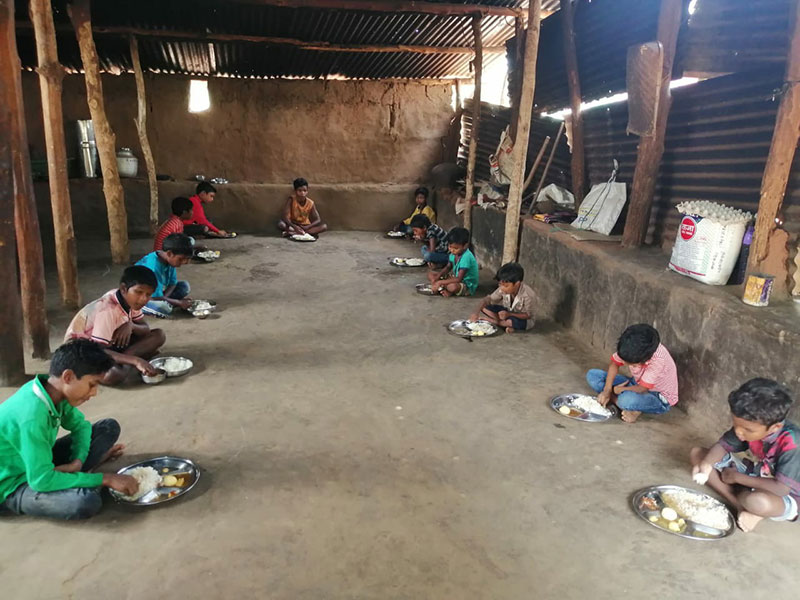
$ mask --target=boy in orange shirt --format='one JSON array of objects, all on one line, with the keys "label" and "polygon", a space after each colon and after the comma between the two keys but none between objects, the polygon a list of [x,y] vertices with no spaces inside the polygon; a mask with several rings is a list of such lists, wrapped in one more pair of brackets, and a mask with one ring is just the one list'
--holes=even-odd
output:
[{"label": "boy in orange shirt", "polygon": [[316,237],[321,233],[327,230],[327,225],[323,223],[313,201],[308,196],[308,182],[303,178],[298,178],[293,181],[294,193],[288,198],[284,208],[282,218],[278,221],[278,226],[284,237],[308,234]]}]

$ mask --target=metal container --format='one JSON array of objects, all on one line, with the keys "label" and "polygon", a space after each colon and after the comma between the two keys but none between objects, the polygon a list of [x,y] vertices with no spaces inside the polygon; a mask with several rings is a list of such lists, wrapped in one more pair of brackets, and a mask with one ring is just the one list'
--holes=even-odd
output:
[{"label": "metal container", "polygon": [[98,155],[96,145],[96,141],[92,120],[77,120],[76,125],[78,140],[81,174],[84,178],[96,178],[98,175]]},{"label": "metal container", "polygon": [[130,148],[121,148],[116,155],[119,174],[122,177],[136,177],[138,170],[138,158],[133,153]]},{"label": "metal container", "polygon": [[[190,491],[197,483],[201,474],[199,467],[190,459],[171,456],[162,456],[132,464],[121,469],[116,473],[124,475],[137,467],[153,467],[162,477],[162,484],[155,489],[136,500],[132,501],[128,500],[115,490],[110,490],[112,497],[119,502],[139,506],[153,506],[176,499]],[[181,485],[169,486],[164,485],[163,478],[169,475],[176,477]]]}]

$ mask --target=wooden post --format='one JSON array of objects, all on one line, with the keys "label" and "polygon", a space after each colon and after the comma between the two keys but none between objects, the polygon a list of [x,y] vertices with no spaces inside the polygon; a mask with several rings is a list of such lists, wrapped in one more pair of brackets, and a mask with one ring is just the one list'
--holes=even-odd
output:
[{"label": "wooden post", "polygon": [[103,178],[103,187],[107,208],[112,262],[116,264],[127,264],[130,258],[127,225],[127,216],[123,191],[116,161],[115,136],[106,116],[99,66],[99,61],[92,35],[89,0],[76,0],[67,7],[78,40],[87,92],[87,98],[94,129]]},{"label": "wooden post", "polygon": [[790,44],[786,68],[785,85],[778,110],[773,136],[762,180],[757,218],[749,257],[748,272],[764,271],[775,277],[775,291],[781,293],[786,291],[788,275],[787,264],[788,256],[786,248],[787,235],[777,228],[777,220],[783,202],[800,134],[800,0],[795,0],[792,11]]},{"label": "wooden post", "polygon": [[[517,127],[518,123],[520,98],[522,86],[522,76],[516,78],[517,84],[510,89],[511,105],[510,136],[512,140],[516,140]],[[518,72],[522,69],[523,57],[523,49],[524,23],[521,17],[515,18],[515,68]]]},{"label": "wooden post", "polygon": [[155,164],[147,132],[146,122],[147,108],[144,77],[141,66],[137,40],[135,36],[130,37],[130,49],[137,89],[137,100],[138,112],[135,121],[146,166],[150,192],[150,231],[152,235],[157,232],[159,223],[158,212],[158,189]]},{"label": "wooden post", "polygon": [[472,119],[472,123],[467,166],[466,179],[466,206],[464,210],[463,223],[465,228],[471,229],[472,201],[474,194],[474,183],[478,144],[480,130],[482,75],[482,51],[481,28],[482,16],[475,15],[472,22],[475,49],[474,66],[474,85]]},{"label": "wooden post", "polygon": [[662,81],[654,132],[653,136],[642,136],[639,143],[628,214],[621,244],[625,247],[638,247],[644,242],[649,224],[652,203],[664,149],[664,142],[669,112],[672,100],[670,86],[678,36],[683,17],[684,0],[661,0],[657,38],[663,48]]},{"label": "wooden post", "polygon": [[33,358],[48,358],[50,354],[48,323],[45,302],[46,294],[42,245],[30,166],[30,162],[22,92],[21,67],[16,44],[14,13],[14,3],[10,0],[0,0],[0,82],[0,104],[8,107],[11,117],[11,141],[13,168],[13,179],[15,184],[14,207],[16,242],[20,275],[20,287],[22,299],[22,310],[25,328],[31,339]]},{"label": "wooden post", "polygon": [[[0,101],[0,296],[3,300],[3,306],[0,315],[0,386],[16,385],[23,380],[25,374],[21,301],[18,287],[14,222],[14,184],[12,160],[12,121],[11,104]],[[12,91],[12,82],[8,79],[9,72],[5,71],[0,74],[0,99],[4,100]],[[13,0],[0,0],[1,19],[5,20],[5,16],[13,13]],[[4,32],[10,29],[2,22]],[[10,30],[13,35],[13,24]]]},{"label": "wooden post", "polygon": [[575,198],[575,209],[577,213],[584,196],[585,186],[585,161],[583,123],[581,109],[582,98],[576,49],[574,25],[573,0],[560,0],[562,30],[564,41],[565,62],[570,96],[572,135],[571,158],[572,191]]},{"label": "wooden post", "polygon": [[70,201],[61,97],[64,69],[58,61],[54,24],[50,0],[30,0],[29,12],[34,28],[37,51],[39,81],[42,100],[43,122],[47,151],[49,184],[54,225],[56,258],[62,304],[72,308],[80,307],[81,301],[78,284],[76,247]]},{"label": "wooden post", "polygon": [[541,0],[530,0],[529,5],[528,26],[526,34],[522,86],[520,97],[520,106],[517,127],[517,133],[512,152],[513,166],[506,215],[503,255],[503,263],[516,260],[518,251],[519,221],[525,172],[534,94],[540,27]]}]

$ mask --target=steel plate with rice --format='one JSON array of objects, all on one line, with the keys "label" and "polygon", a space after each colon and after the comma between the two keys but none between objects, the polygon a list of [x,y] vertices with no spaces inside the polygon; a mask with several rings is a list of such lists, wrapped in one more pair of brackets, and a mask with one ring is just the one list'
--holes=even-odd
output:
[{"label": "steel plate with rice", "polygon": [[296,234],[290,235],[288,239],[292,241],[305,243],[312,242],[316,242],[317,238],[310,234],[304,233],[306,234]]},{"label": "steel plate with rice", "polygon": [[212,300],[194,300],[188,311],[194,316],[198,318],[203,319],[207,317],[216,310],[216,302]]},{"label": "steel plate with rice", "polygon": [[390,231],[386,233],[386,236],[390,238],[401,238],[407,235],[403,232],[399,231]]},{"label": "steel plate with rice", "polygon": [[221,251],[211,250],[204,250],[196,253],[196,257],[206,262],[213,262],[219,258],[221,254]]},{"label": "steel plate with rice", "polygon": [[492,336],[500,332],[499,327],[485,320],[472,321],[464,320],[456,320],[447,325],[448,332],[457,336],[466,338],[487,337]]},{"label": "steel plate with rice", "polygon": [[178,377],[187,374],[193,367],[193,363],[190,359],[183,357],[158,357],[150,361],[150,363],[154,368],[162,370],[166,372],[167,377]]},{"label": "steel plate with rice", "polygon": [[409,258],[395,257],[389,259],[390,264],[394,266],[401,267],[423,267],[426,265],[426,261],[421,258]]},{"label": "steel plate with rice", "polygon": [[631,501],[634,512],[651,525],[672,534],[691,539],[707,541],[723,539],[733,534],[735,530],[735,521],[729,509],[720,501],[706,494],[684,487],[672,485],[660,485],[642,489],[634,494]]},{"label": "steel plate with rice", "polygon": [[116,474],[127,475],[148,468],[154,470],[157,474],[159,481],[154,487],[136,499],[129,499],[116,490],[109,490],[113,498],[119,502],[137,506],[152,506],[161,504],[178,498],[189,492],[197,483],[200,477],[200,470],[195,463],[188,459],[170,456],[162,456],[130,465],[119,470]]},{"label": "steel plate with rice", "polygon": [[595,397],[579,394],[565,394],[554,397],[550,401],[550,406],[553,410],[566,417],[577,420],[591,423],[608,421],[612,416],[617,416],[619,410],[614,406],[604,407],[598,403]]}]

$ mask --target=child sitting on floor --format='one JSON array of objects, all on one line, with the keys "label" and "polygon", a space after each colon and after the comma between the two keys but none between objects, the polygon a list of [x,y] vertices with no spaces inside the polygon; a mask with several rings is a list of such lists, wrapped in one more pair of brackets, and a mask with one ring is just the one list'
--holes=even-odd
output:
[{"label": "child sitting on floor", "polygon": [[[114,361],[100,346],[88,340],[75,340],[61,346],[53,353],[48,375],[38,375],[0,405],[0,514],[9,513],[63,519],[85,519],[97,514],[102,507],[101,486],[108,487],[127,495],[134,494],[139,487],[134,477],[112,473],[92,473],[103,462],[122,456],[124,445],[116,444],[121,428],[115,419],[103,419],[91,425],[77,407],[96,395],[99,384],[108,370],[114,368]],[[67,430],[69,434],[57,440],[60,426]]]},{"label": "child sitting on floor", "polygon": [[150,329],[143,317],[142,309],[150,299],[157,285],[155,274],[148,268],[141,266],[131,266],[124,270],[118,288],[111,290],[79,311],[69,325],[65,335],[65,342],[75,339],[88,339],[102,346],[116,364],[106,370],[101,381],[104,385],[116,385],[122,382],[134,368],[146,375],[152,376],[158,373],[147,360],[153,357],[165,342],[165,333],[160,329]]},{"label": "child sitting on floor", "polygon": [[212,184],[203,180],[196,187],[196,194],[189,199],[192,204],[192,215],[183,219],[185,233],[194,237],[199,237],[203,236],[215,238],[221,238],[232,237],[225,230],[219,229],[207,218],[204,211],[203,204],[209,204],[215,201],[216,189]]},{"label": "child sitting on floor", "polygon": [[193,205],[191,200],[185,197],[175,197],[171,204],[172,215],[161,225],[154,239],[154,251],[162,250],[163,242],[168,235],[175,233],[184,233],[184,221],[191,221],[193,216]]},{"label": "child sitting on floor", "polygon": [[428,276],[433,292],[438,293],[445,297],[456,296],[474,295],[477,288],[479,277],[479,269],[477,261],[469,248],[470,234],[468,230],[457,226],[449,232],[447,237],[449,253],[449,261],[442,270],[430,270]]},{"label": "child sitting on floor", "polygon": [[[655,414],[663,414],[678,402],[678,385],[676,365],[669,352],[660,342],[660,337],[656,329],[646,324],[637,324],[627,327],[618,340],[617,351],[611,358],[608,370],[592,369],[587,373],[587,382],[594,391],[600,393],[597,399],[603,406],[616,399],[616,404],[622,411],[622,419],[629,423],[635,422],[642,413]],[[627,377],[618,374],[619,368],[623,366],[628,367],[632,377]]]},{"label": "child sitting on floor", "polygon": [[394,231],[401,231],[409,236],[413,227],[412,221],[416,215],[423,215],[427,217],[431,223],[436,223],[436,213],[427,203],[429,192],[428,188],[424,187],[420,187],[415,190],[415,209],[410,216],[402,221],[394,229]]},{"label": "child sitting on floor", "polygon": [[524,276],[524,269],[519,263],[511,262],[501,266],[495,277],[499,284],[497,289],[490,295],[484,298],[476,312],[470,317],[470,321],[485,320],[505,328],[506,332],[524,331],[533,325],[533,308],[535,297],[533,290],[523,282]]},{"label": "child sitting on floor", "polygon": [[284,237],[307,234],[317,237],[321,233],[327,230],[327,225],[321,219],[314,202],[308,196],[308,182],[303,178],[298,178],[293,181],[294,193],[288,199],[284,207],[282,218],[278,221],[278,226]]},{"label": "child sitting on floor", "polygon": [[411,220],[410,225],[414,238],[423,242],[421,249],[421,253],[424,260],[430,264],[443,265],[448,262],[449,258],[447,236],[447,232],[437,225],[432,223],[427,216],[423,214],[419,214],[414,216]]},{"label": "child sitting on floor", "polygon": [[164,239],[162,250],[151,252],[140,259],[136,264],[147,267],[155,274],[157,281],[156,288],[149,302],[142,309],[144,313],[166,318],[173,312],[174,307],[188,309],[191,305],[192,299],[188,297],[190,287],[188,281],[178,281],[176,268],[186,264],[190,261],[194,251],[194,240],[186,234],[171,234]]},{"label": "child sitting on floor", "polygon": [[797,520],[800,497],[800,428],[785,419],[794,401],[787,387],[769,379],[755,377],[730,394],[728,400],[732,417],[732,426],[711,449],[693,448],[690,454],[693,478],[699,483],[707,481],[709,486],[723,496],[738,513],[737,523],[744,532],[751,531],[764,517],[776,521],[793,521]]}]

